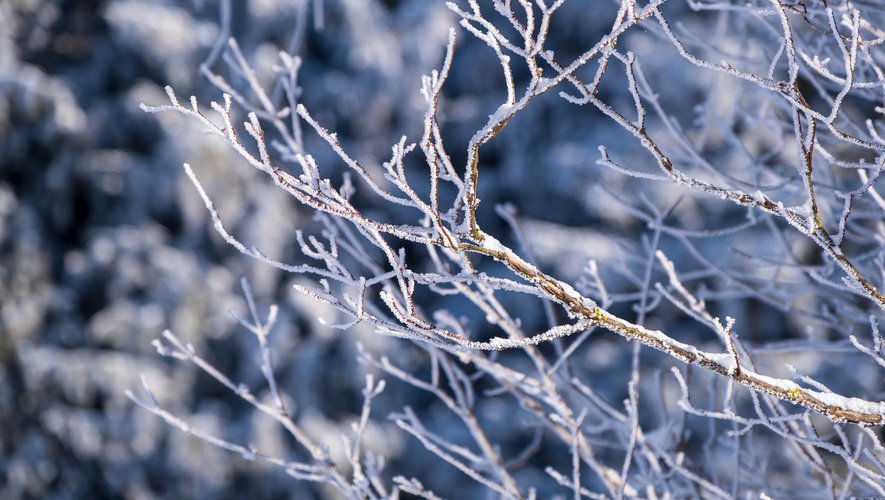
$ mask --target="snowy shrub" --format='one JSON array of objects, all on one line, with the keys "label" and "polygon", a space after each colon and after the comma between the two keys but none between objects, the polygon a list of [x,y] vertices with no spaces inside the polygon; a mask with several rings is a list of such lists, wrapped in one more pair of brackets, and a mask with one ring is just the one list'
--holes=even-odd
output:
[{"label": "snowy shrub", "polygon": [[[221,2],[219,39],[200,68],[219,96],[210,104],[166,90],[169,102],[141,105],[146,112],[175,112],[234,152],[239,166],[291,199],[283,214],[267,210],[262,199],[219,200],[219,187],[240,177],[218,178],[223,155],[189,157],[184,169],[217,234],[232,248],[280,274],[298,308],[260,307],[244,279],[245,308],[231,311],[252,336],[262,377],[242,380],[215,367],[211,358],[169,330],[155,344],[159,353],[192,363],[282,429],[277,441],[211,430],[226,424],[190,422],[153,399],[150,376],[134,400],[172,425],[245,458],[274,464],[296,479],[318,483],[314,492],[351,498],[424,497],[808,497],[885,496],[883,350],[877,323],[885,309],[885,204],[878,183],[885,161],[885,8],[874,1],[642,1],[472,1],[398,5],[395,18],[374,2],[301,3],[294,33],[282,50],[257,39],[238,41],[230,3]],[[301,321],[341,351],[306,401],[298,391],[316,375],[298,367],[291,324]],[[256,213],[245,223],[220,204]],[[326,40],[345,36],[345,49]]]}]

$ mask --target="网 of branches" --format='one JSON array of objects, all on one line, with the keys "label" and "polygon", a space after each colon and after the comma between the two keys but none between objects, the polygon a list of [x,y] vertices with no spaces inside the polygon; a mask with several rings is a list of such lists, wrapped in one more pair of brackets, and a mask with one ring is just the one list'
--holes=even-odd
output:
[{"label": "\u7f51 of branches", "polygon": [[[332,325],[345,330],[359,322],[371,323],[378,333],[419,341],[436,353],[451,353],[489,373],[529,408],[541,413],[532,390],[557,417],[546,421],[552,433],[573,446],[576,462],[591,467],[612,495],[638,495],[627,478],[634,452],[657,453],[638,428],[630,435],[628,461],[620,468],[600,463],[582,429],[582,418],[569,407],[558,370],[571,351],[560,352],[561,360],[551,364],[534,346],[601,328],[662,352],[684,364],[701,367],[756,392],[778,417],[753,421],[728,417],[745,426],[763,425],[792,438],[812,462],[823,464],[814,451],[823,445],[787,415],[779,401],[791,402],[838,421],[866,426],[885,424],[885,403],[836,394],[810,378],[798,383],[757,373],[751,348],[741,341],[738,331],[754,325],[714,316],[663,252],[653,247],[642,276],[640,318],[629,320],[612,313],[604,283],[593,266],[594,295],[582,294],[564,280],[545,273],[523,252],[518,252],[481,228],[479,187],[483,181],[483,148],[538,97],[555,89],[570,103],[593,106],[624,130],[647,152],[647,164],[627,165],[602,148],[598,164],[625,175],[678,185],[683,190],[748,209],[750,225],[764,218],[779,238],[801,238],[817,246],[827,265],[817,269],[800,268],[814,285],[839,295],[840,311],[857,322],[885,311],[882,276],[883,202],[875,187],[885,163],[885,142],[881,137],[885,80],[880,62],[885,33],[860,8],[849,2],[763,2],[747,6],[702,2],[690,4],[702,16],[721,11],[741,17],[772,44],[760,72],[758,59],[716,63],[703,57],[724,52],[666,18],[663,0],[644,3],[622,0],[608,32],[572,61],[561,61],[546,45],[554,13],[564,2],[495,1],[493,14],[471,0],[465,5],[449,4],[464,30],[486,44],[497,56],[505,87],[504,100],[466,144],[466,165],[453,164],[440,127],[441,93],[456,56],[456,31],[451,30],[442,68],[423,78],[421,90],[426,104],[421,140],[410,144],[405,137],[391,147],[390,159],[377,169],[362,165],[299,101],[297,78],[300,60],[281,53],[278,90],[283,99],[274,99],[263,89],[234,41],[226,48],[231,62],[245,79],[257,105],[210,69],[204,71],[225,92],[223,102],[210,104],[215,115],[205,115],[195,98],[183,104],[168,87],[169,106],[142,106],[146,112],[173,111],[192,117],[298,202],[316,211],[325,228],[322,237],[296,235],[307,264],[287,264],[272,259],[230,233],[191,166],[184,168],[205,203],[217,232],[240,252],[288,272],[314,276],[317,286],[298,285],[297,290],[335,307],[348,320]],[[640,25],[653,40],[703,72],[746,85],[770,101],[770,118],[791,131],[795,154],[773,156],[752,164],[755,174],[736,174],[715,162],[698,137],[688,136],[665,107],[637,56],[624,48],[623,37]],[[399,416],[396,423],[423,442],[427,448],[486,486],[506,496],[520,497],[524,494],[468,410],[470,394],[450,395],[380,359],[366,359],[396,377],[436,394],[468,427],[482,456],[469,457],[430,437],[409,412]],[[668,301],[715,332],[723,348],[713,353],[676,339],[679,332],[662,332],[643,325],[653,295]],[[441,294],[459,294],[481,310],[500,335],[480,341],[445,311],[429,314],[413,299],[419,286]],[[529,334],[495,296],[501,291],[532,295],[560,308],[571,321]],[[305,126],[330,146],[349,173],[337,187],[303,144]],[[352,198],[357,188],[413,214],[414,225],[390,223],[359,210]],[[536,376],[514,373],[481,351],[523,348],[539,371]],[[622,73],[633,109],[627,112],[601,98],[600,85]],[[664,213],[646,219],[656,242],[667,235],[692,251],[691,234],[664,224]],[[855,478],[881,492],[882,472],[866,467],[849,454],[839,451]],[[851,98],[880,99],[871,119],[862,124],[844,108]],[[433,267],[430,273],[409,267],[404,246],[422,248]],[[508,278],[478,272],[477,259],[492,258],[512,271]],[[881,342],[875,329],[873,349],[852,337],[853,345],[882,364]],[[766,303],[779,304],[776,295],[735,281],[736,287]],[[583,495],[579,478],[550,471],[557,480]],[[844,192],[834,187],[836,176],[855,175],[855,187]],[[426,173],[417,186],[409,161],[417,154]],[[242,138],[234,117],[238,106],[249,111]],[[707,491],[729,495],[701,477],[689,478]],[[517,83],[512,67],[518,63],[528,70],[527,82]],[[861,231],[872,232],[873,249],[857,242]],[[492,465],[481,474],[467,464],[478,459]],[[652,270],[664,271],[666,283],[651,284]],[[726,415],[697,409],[686,403],[686,408],[714,419]],[[271,127],[277,140],[268,144],[264,128]],[[457,193],[445,207],[443,190]],[[339,486],[347,480],[326,470]],[[421,489],[413,483],[400,482],[401,488]],[[447,367],[449,378],[459,380],[454,368]],[[517,221],[504,210],[505,218],[516,228]]]}]

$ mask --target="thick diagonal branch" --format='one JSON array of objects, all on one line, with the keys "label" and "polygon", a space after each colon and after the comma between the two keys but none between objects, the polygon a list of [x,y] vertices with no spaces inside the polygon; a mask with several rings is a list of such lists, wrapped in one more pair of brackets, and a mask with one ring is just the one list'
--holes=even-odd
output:
[{"label": "thick diagonal branch", "polygon": [[463,250],[485,254],[504,264],[514,272],[534,284],[549,297],[563,306],[570,315],[665,353],[685,363],[699,366],[729,378],[755,391],[768,394],[785,401],[791,402],[822,414],[837,422],[849,422],[865,426],[885,424],[885,402],[873,402],[804,388],[789,380],[773,378],[743,368],[739,370],[731,353],[710,353],[681,342],[661,331],[648,329],[615,316],[600,307],[593,301],[580,295],[573,287],[544,273],[489,235],[484,234],[480,244],[462,244]]}]

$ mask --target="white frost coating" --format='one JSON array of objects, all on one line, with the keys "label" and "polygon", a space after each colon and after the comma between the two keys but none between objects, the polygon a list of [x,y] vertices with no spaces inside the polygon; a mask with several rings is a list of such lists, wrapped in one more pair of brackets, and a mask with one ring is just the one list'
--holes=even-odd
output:
[{"label": "white frost coating", "polygon": [[567,283],[563,282],[559,282],[560,285],[565,293],[576,301],[581,302],[583,298],[574,288]]},{"label": "white frost coating", "polygon": [[483,234],[482,247],[493,252],[498,253],[506,253],[509,249],[502,244],[495,238],[487,234]]},{"label": "white frost coating", "polygon": [[753,194],[753,198],[756,202],[760,203],[764,203],[766,199],[766,198],[765,194],[761,191],[760,190],[756,190]]},{"label": "white frost coating", "polygon": [[796,213],[804,217],[812,217],[812,207],[810,201],[807,201],[801,205],[796,206],[791,209],[796,212]]},{"label": "white frost coating", "polygon": [[508,115],[512,114],[514,110],[514,105],[506,103],[498,107],[498,108],[493,114],[489,115],[489,120],[485,128],[490,128],[493,124],[497,124],[504,120]]},{"label": "white frost coating", "polygon": [[[649,330],[638,325],[633,325],[633,327],[641,331],[646,336],[657,340],[664,346],[681,350],[691,353],[697,356],[701,353],[693,346],[678,341],[658,330]],[[704,356],[709,356],[709,353],[703,353]]]},{"label": "white frost coating", "polygon": [[511,346],[513,343],[511,340],[499,337],[493,337],[489,342],[490,348],[497,350],[502,350]]},{"label": "white frost coating", "polygon": [[885,402],[880,402],[876,403],[852,397],[847,397],[832,393],[823,393],[806,389],[802,389],[802,391],[811,395],[826,405],[837,407],[860,413],[873,414],[880,415],[885,417]]},{"label": "white frost coating", "polygon": [[734,356],[728,353],[705,353],[706,357],[712,360],[727,370],[728,375],[734,375],[737,368],[737,365],[735,361]]},{"label": "white frost coating", "polygon": [[754,373],[751,379],[773,386],[786,392],[800,389],[810,394],[816,394],[812,391],[802,389],[796,384],[793,382],[788,380],[775,378],[755,373]]},{"label": "white frost coating", "polygon": [[[817,400],[823,404],[832,407],[864,414],[879,415],[885,417],[885,402],[872,402],[857,398],[843,396],[833,393],[822,392],[802,387],[789,380],[775,378],[755,373],[748,373],[751,380],[766,384],[787,393],[798,391]],[[726,353],[703,353],[704,356],[726,368],[729,374],[733,374],[736,366],[733,356]],[[673,345],[681,345],[677,341],[667,342]],[[651,331],[647,333],[661,333]]]},{"label": "white frost coating", "polygon": [[538,272],[535,267],[515,254],[498,240],[490,235],[486,234],[483,234],[482,247],[485,249],[497,254],[508,254],[513,259],[519,262],[519,264],[537,274]]}]

